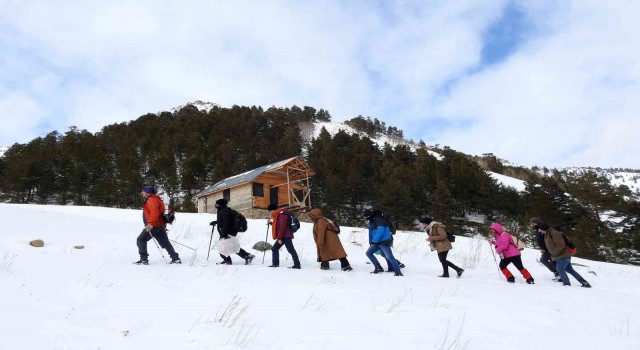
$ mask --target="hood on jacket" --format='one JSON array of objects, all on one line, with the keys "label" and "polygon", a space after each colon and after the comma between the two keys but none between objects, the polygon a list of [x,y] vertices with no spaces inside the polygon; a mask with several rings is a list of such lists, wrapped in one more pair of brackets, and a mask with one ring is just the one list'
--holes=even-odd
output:
[{"label": "hood on jacket", "polygon": [[323,214],[320,208],[315,208],[313,209],[307,213],[308,217],[314,221],[315,221],[323,217]]},{"label": "hood on jacket", "polygon": [[489,228],[494,230],[498,233],[496,234],[502,234],[504,231],[503,226],[497,223],[492,223]]}]

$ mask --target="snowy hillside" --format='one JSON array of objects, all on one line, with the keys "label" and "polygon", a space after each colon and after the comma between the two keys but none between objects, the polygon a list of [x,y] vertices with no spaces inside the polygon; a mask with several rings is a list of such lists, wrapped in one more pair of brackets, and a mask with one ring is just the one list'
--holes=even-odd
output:
[{"label": "snowy hillside", "polygon": [[[153,243],[149,241],[150,266],[131,265],[137,258],[136,238],[142,228],[141,211],[88,207],[0,204],[4,219],[0,237],[0,329],[4,330],[0,348],[13,349],[382,349],[591,349],[637,349],[640,344],[640,268],[573,258],[576,268],[594,287],[564,287],[551,280],[552,274],[537,262],[538,251],[525,249],[522,260],[537,281],[535,285],[526,285],[518,272],[516,284],[507,284],[497,268],[486,240],[458,237],[449,259],[466,269],[461,279],[440,279],[441,268],[436,255],[428,249],[421,232],[398,232],[393,250],[406,266],[403,278],[388,273],[374,276],[364,254],[368,241],[365,229],[343,227],[340,236],[355,271],[341,272],[336,261],[329,272],[318,269],[310,224],[304,223],[294,242],[302,261],[302,270],[286,269],[292,264],[284,247],[281,251],[281,268],[269,268],[270,252],[262,265],[262,254],[251,249],[252,244],[265,238],[265,220],[249,220],[249,230],[239,236],[244,248],[257,255],[251,266],[242,265],[240,257],[233,256],[235,266],[215,265],[220,259],[214,250],[206,260],[213,215],[178,213],[178,221],[171,229],[170,238],[197,250],[174,244],[185,264],[167,265]],[[46,243],[42,248],[30,247],[29,240],[40,238]],[[74,249],[74,245],[84,245],[84,249]]]}]

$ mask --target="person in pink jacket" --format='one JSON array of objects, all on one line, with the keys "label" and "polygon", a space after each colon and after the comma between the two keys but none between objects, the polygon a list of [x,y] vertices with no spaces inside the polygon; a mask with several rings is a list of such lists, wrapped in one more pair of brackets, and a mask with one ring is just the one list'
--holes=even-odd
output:
[{"label": "person in pink jacket", "polygon": [[528,284],[534,284],[534,279],[522,263],[521,254],[516,245],[514,245],[510,234],[505,231],[501,225],[497,223],[490,224],[490,230],[494,237],[494,240],[490,241],[495,245],[495,251],[500,255],[501,259],[499,264],[499,268],[506,278],[509,283],[515,283],[515,278],[507,267],[512,262],[525,279]]}]

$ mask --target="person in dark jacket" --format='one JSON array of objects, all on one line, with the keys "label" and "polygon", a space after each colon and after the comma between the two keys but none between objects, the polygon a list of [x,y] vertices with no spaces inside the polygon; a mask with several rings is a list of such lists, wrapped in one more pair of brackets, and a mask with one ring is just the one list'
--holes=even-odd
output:
[{"label": "person in dark jacket", "polygon": [[582,287],[591,288],[591,286],[578,272],[573,269],[571,262],[571,251],[566,247],[564,239],[561,233],[551,228],[548,224],[543,222],[538,225],[538,228],[544,236],[545,243],[551,255],[552,260],[556,261],[556,267],[564,286],[570,286],[570,282],[567,273],[571,274],[575,278],[580,282]]},{"label": "person in dark jacket", "polygon": [[395,276],[403,276],[403,275],[390,247],[391,243],[391,231],[388,225],[387,221],[379,210],[366,209],[364,212],[364,218],[368,221],[369,239],[370,246],[366,253],[367,256],[374,266],[374,270],[372,273],[377,274],[385,271],[384,270],[374,255],[377,251],[381,251],[384,256],[391,264]]},{"label": "person in dark jacket", "polygon": [[290,213],[288,209],[284,208],[278,208],[277,205],[272,203],[268,205],[268,210],[271,214],[272,236],[277,242],[272,246],[272,264],[268,267],[279,267],[279,249],[284,245],[289,253],[292,257],[294,265],[288,268],[295,269],[300,269],[301,265],[296,251],[293,242],[294,235],[291,229],[289,215]]},{"label": "person in dark jacket", "polygon": [[336,225],[330,220],[325,217],[320,208],[313,208],[308,214],[309,218],[314,222],[313,231],[313,235],[317,250],[317,261],[320,262],[320,268],[323,270],[329,270],[330,268],[329,262],[337,259],[340,261],[342,271],[352,271],[352,269],[347,258],[347,255],[336,232],[337,230]]},{"label": "person in dark jacket", "polygon": [[540,259],[540,263],[547,267],[550,271],[554,273],[556,281],[562,281],[556,268],[556,261],[551,260],[551,256],[546,245],[544,240],[544,236],[538,229],[538,225],[544,221],[538,217],[534,217],[529,220],[529,225],[533,228],[537,243],[541,253]]},{"label": "person in dark jacket", "polygon": [[443,267],[443,274],[437,277],[449,278],[449,267],[453,268],[456,272],[457,278],[460,278],[464,271],[464,270],[447,260],[448,253],[453,247],[447,236],[446,229],[443,224],[435,221],[429,217],[423,215],[419,220],[424,226],[425,230],[428,234],[427,239],[431,246],[437,250],[438,257]]},{"label": "person in dark jacket", "polygon": [[[215,206],[217,210],[217,218],[216,222],[218,231],[221,239],[227,239],[231,236],[236,237],[238,233],[235,227],[235,219],[232,210],[228,206],[228,201],[223,198],[217,200]],[[249,253],[242,249],[236,254],[245,260],[245,265],[250,264],[255,257],[255,255]],[[222,264],[231,265],[232,261],[231,256],[225,256],[221,254],[220,255],[224,260],[216,264]]]},{"label": "person in dark jacket", "polygon": [[141,192],[141,196],[145,199],[145,203],[143,207],[143,218],[144,228],[137,239],[137,245],[139,252],[140,260],[133,263],[139,265],[148,265],[148,257],[147,242],[154,238],[162,248],[166,249],[172,259],[170,264],[181,264],[181,260],[168,239],[166,228],[166,224],[162,218],[162,214],[164,214],[165,208],[163,201],[156,193],[155,189],[151,186],[144,186]]}]

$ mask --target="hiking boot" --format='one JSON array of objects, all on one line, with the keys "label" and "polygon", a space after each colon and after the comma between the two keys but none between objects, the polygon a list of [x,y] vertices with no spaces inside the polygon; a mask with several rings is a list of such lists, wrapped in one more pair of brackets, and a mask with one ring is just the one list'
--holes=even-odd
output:
[{"label": "hiking boot", "polygon": [[400,269],[401,267],[401,269],[406,267],[405,264],[402,263],[398,261],[398,265]]},{"label": "hiking boot", "polygon": [[330,266],[328,262],[321,262],[320,267],[321,270],[330,270]]},{"label": "hiking boot", "polygon": [[287,268],[292,269],[301,269],[301,266],[299,265],[294,265],[290,267]]},{"label": "hiking boot", "polygon": [[515,283],[515,279],[512,275],[511,277],[507,278],[507,281],[510,283]]},{"label": "hiking boot", "polygon": [[250,264],[255,257],[255,255],[251,254],[245,258],[245,265],[246,265]]},{"label": "hiking boot", "polygon": [[394,276],[405,276],[400,272],[396,273],[394,273]]},{"label": "hiking boot", "polygon": [[267,267],[276,268],[280,266],[276,264],[271,264],[273,265],[270,265]]},{"label": "hiking boot", "polygon": [[227,260],[223,260],[223,261],[216,263],[216,265],[232,265],[232,261]]},{"label": "hiking boot", "polygon": [[448,274],[444,274],[437,277],[444,278],[449,278],[449,275]]},{"label": "hiking boot", "polygon": [[346,266],[342,268],[342,271],[346,272],[351,271],[353,270],[351,266]]},{"label": "hiking boot", "polygon": [[591,286],[587,281],[583,281],[582,283],[581,281],[581,287],[587,288],[591,288]]},{"label": "hiking boot", "polygon": [[459,269],[457,272],[457,278],[460,278],[465,270],[463,269]]},{"label": "hiking boot", "polygon": [[182,264],[181,260],[179,259],[181,258],[174,258],[176,259],[172,259],[170,263],[169,261],[169,264]]},{"label": "hiking boot", "polygon": [[385,271],[384,270],[382,267],[378,266],[376,266],[374,270],[374,271],[370,272],[373,274],[378,274]]},{"label": "hiking boot", "polygon": [[133,262],[133,264],[140,265],[149,265],[149,264],[148,260],[144,259],[140,259],[139,261]]},{"label": "hiking boot", "polygon": [[534,284],[534,279],[532,278],[530,278],[526,280],[526,283],[529,284]]}]

